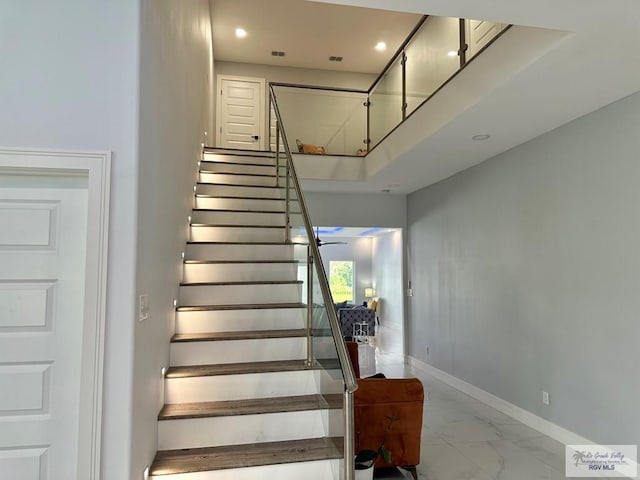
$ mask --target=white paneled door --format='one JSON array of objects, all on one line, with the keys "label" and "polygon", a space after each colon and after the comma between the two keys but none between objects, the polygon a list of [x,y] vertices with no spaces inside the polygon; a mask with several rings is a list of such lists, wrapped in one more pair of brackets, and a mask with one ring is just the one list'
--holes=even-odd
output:
[{"label": "white paneled door", "polygon": [[87,178],[41,178],[37,176],[13,176],[0,174],[0,478],[10,480],[78,480],[81,381],[88,197]]},{"label": "white paneled door", "polygon": [[234,77],[218,76],[218,100],[217,119],[218,131],[217,142],[219,147],[223,148],[253,150],[261,150],[265,148],[265,142],[263,136],[263,98],[265,86],[264,80]]},{"label": "white paneled door", "polygon": [[467,60],[469,60],[473,57],[503,29],[506,25],[504,24],[491,22],[480,20],[465,20],[465,28],[466,42],[468,45],[467,56]]}]

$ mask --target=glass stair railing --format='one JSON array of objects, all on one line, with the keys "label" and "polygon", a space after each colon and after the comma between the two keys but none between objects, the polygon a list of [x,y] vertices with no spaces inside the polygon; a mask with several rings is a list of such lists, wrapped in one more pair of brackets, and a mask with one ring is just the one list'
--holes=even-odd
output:
[{"label": "glass stair railing", "polygon": [[344,480],[354,480],[354,444],[353,393],[357,388],[357,382],[338,320],[319,250],[307,209],[302,189],[296,173],[290,146],[283,125],[279,105],[272,87],[270,87],[270,96],[276,121],[276,157],[277,185],[285,187],[286,241],[292,243],[306,246],[304,258],[300,258],[299,279],[303,281],[303,302],[306,306],[307,354],[307,365],[319,368],[318,385],[320,395],[333,395],[338,393],[343,395],[343,420],[340,425],[326,424],[327,435],[331,437],[344,437]]}]

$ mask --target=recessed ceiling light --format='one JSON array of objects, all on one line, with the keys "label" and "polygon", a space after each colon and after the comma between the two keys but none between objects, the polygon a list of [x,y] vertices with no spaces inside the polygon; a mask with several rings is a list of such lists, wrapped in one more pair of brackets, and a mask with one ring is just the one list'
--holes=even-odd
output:
[{"label": "recessed ceiling light", "polygon": [[450,51],[446,54],[450,57],[454,57],[458,55],[458,53],[459,52],[451,50],[453,51]]},{"label": "recessed ceiling light", "polygon": [[235,29],[235,34],[237,38],[245,38],[247,35],[247,31],[244,29],[239,27]]},{"label": "recessed ceiling light", "polygon": [[492,136],[488,134],[479,134],[473,136],[472,139],[477,141],[481,141],[489,139]]},{"label": "recessed ceiling light", "polygon": [[385,42],[381,41],[376,44],[375,49],[379,51],[385,51],[387,47]]}]

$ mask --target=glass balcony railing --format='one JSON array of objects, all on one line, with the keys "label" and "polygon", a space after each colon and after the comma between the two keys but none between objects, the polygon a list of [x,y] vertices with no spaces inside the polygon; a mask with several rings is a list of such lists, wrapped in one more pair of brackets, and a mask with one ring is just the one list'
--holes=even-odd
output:
[{"label": "glass balcony railing", "polygon": [[321,146],[326,154],[335,155],[355,155],[358,149],[363,148],[367,134],[366,113],[367,91],[315,88],[274,84],[274,88],[282,117],[286,119],[289,145],[292,152],[299,152],[296,140],[306,145]]},{"label": "glass balcony railing", "polygon": [[430,16],[426,18],[422,26],[404,49],[405,67],[406,102],[406,117],[410,114],[432,95],[441,86],[460,69],[460,65],[458,52],[460,47],[460,37],[459,33],[460,25],[459,19],[455,18]]},{"label": "glass balcony railing", "polygon": [[402,112],[403,110],[403,67],[401,59],[396,59],[380,77],[378,81],[370,91],[368,104],[369,114],[369,144],[376,145],[398,125],[402,122],[403,118]]},{"label": "glass balcony railing", "polygon": [[[276,83],[271,83],[286,128],[291,152],[333,155],[366,155],[414,112],[423,105],[445,84],[507,29],[508,25],[483,21],[448,17],[425,16],[421,20],[368,90],[356,90]],[[275,121],[272,107],[271,149],[275,151],[274,127]]]}]

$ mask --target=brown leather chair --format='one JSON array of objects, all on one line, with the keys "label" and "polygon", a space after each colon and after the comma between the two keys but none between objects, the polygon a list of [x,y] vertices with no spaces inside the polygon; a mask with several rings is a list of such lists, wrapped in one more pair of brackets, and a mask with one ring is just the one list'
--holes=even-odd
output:
[{"label": "brown leather chair", "polygon": [[[391,463],[387,463],[379,456],[374,466],[379,467],[400,466],[410,471],[416,480],[417,474],[415,466],[419,464],[420,456],[424,393],[422,383],[416,378],[401,379],[381,378],[359,378],[358,345],[353,342],[347,342],[347,347],[358,381],[358,388],[354,394],[355,452],[367,449],[378,450],[382,443],[391,453]],[[398,418],[390,424],[387,417]]]}]

